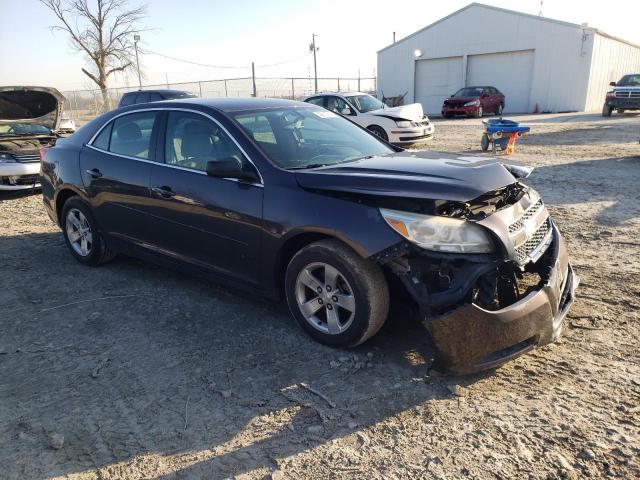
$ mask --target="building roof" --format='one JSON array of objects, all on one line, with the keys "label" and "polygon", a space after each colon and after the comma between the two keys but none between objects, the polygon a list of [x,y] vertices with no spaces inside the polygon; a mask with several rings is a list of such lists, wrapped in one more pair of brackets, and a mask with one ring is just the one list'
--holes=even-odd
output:
[{"label": "building roof", "polygon": [[479,7],[494,10],[500,12],[513,14],[529,18],[574,28],[581,29],[587,28],[591,33],[595,33],[616,41],[618,41],[640,49],[640,46],[628,41],[608,34],[601,30],[583,25],[568,22],[549,18],[543,16],[535,15],[485,4],[474,2],[440,19],[433,23],[428,25],[417,31],[377,51],[379,53],[391,48],[396,45],[403,42],[432,27],[450,18],[455,16],[464,11],[473,7]]}]

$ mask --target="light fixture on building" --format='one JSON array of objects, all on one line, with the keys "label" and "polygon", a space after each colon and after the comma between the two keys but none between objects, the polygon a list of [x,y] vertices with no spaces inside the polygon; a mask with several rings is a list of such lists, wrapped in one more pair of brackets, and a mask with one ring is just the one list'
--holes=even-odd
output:
[{"label": "light fixture on building", "polygon": [[423,54],[421,50],[420,49],[416,49],[415,51],[414,49],[414,56],[415,58],[419,58],[422,57]]}]

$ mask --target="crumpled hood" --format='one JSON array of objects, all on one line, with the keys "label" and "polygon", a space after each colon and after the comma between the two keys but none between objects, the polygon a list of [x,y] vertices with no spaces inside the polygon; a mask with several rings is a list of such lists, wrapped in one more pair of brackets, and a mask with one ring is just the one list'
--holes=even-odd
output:
[{"label": "crumpled hood", "polygon": [[412,104],[395,107],[391,107],[369,111],[366,113],[386,117],[416,121],[422,121],[424,118],[423,106],[419,103]]},{"label": "crumpled hood", "polygon": [[303,188],[322,191],[346,192],[380,196],[468,202],[486,193],[516,182],[515,177],[495,158],[476,157],[429,151],[419,152],[405,152],[385,156],[378,156],[334,166],[296,172],[297,183]]},{"label": "crumpled hood", "polygon": [[54,131],[57,129],[65,100],[64,96],[56,89],[47,87],[21,86],[6,86],[0,88],[0,124],[20,122],[27,122],[42,125]]}]

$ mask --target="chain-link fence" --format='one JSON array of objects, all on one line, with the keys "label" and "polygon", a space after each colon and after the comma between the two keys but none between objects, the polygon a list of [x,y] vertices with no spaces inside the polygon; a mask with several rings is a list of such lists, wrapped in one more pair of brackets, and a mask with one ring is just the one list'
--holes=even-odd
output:
[{"label": "chain-link fence", "polygon": [[[107,102],[104,101],[102,93],[99,89],[63,91],[67,101],[65,108],[66,112],[75,120],[86,121],[101,113],[116,107],[121,97],[126,92],[139,90],[135,87],[111,88],[107,90]],[[238,78],[178,83],[169,83],[143,86],[142,89],[174,89],[188,91],[200,97],[248,97],[253,95],[253,77]],[[262,97],[300,99],[315,93],[315,82],[313,78],[255,78],[255,85],[256,97]],[[359,91],[371,93],[376,92],[376,78],[341,77],[337,78],[318,78],[318,91]]]}]

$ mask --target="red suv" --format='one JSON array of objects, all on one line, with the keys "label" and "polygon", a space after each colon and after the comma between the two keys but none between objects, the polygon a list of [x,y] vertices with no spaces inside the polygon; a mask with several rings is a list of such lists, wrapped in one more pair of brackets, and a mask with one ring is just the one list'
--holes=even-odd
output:
[{"label": "red suv", "polygon": [[505,102],[505,96],[497,88],[490,86],[474,86],[462,88],[445,100],[442,107],[442,117],[450,118],[457,114],[480,118],[486,112],[490,112],[501,116]]}]

